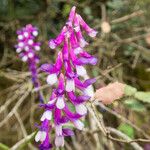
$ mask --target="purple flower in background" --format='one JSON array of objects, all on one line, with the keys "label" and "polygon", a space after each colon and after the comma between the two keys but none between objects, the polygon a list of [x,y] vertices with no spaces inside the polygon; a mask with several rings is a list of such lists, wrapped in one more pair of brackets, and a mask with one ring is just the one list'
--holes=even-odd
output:
[{"label": "purple flower in background", "polygon": [[[39,84],[37,70],[37,66],[36,66],[39,61],[39,57],[37,56],[36,51],[39,51],[41,43],[37,42],[35,42],[35,39],[38,34],[38,29],[30,24],[27,25],[21,29],[17,31],[18,39],[18,44],[14,47],[16,47],[16,51],[19,55],[19,56],[24,62],[28,62],[29,67],[32,77],[32,81],[34,85],[35,88],[38,89],[40,85]],[[40,101],[43,102],[42,97],[39,93],[40,99]]]},{"label": "purple flower in background", "polygon": [[[87,109],[85,103],[94,95],[92,85],[96,80],[94,79],[89,79],[87,72],[84,66],[88,64],[96,65],[97,59],[84,50],[84,47],[89,44],[87,43],[82,34],[82,29],[91,37],[95,37],[97,33],[96,31],[88,26],[82,18],[82,17],[75,12],[76,7],[72,7],[69,18],[66,24],[63,28],[61,32],[56,38],[49,41],[49,45],[52,50],[62,45],[62,50],[58,53],[56,61],[54,64],[43,64],[40,69],[48,74],[47,78],[47,82],[50,86],[54,85],[50,99],[48,103],[41,105],[45,110],[41,118],[42,123],[41,128],[37,134],[35,140],[40,141],[42,145],[46,142],[48,146],[51,142],[46,139],[47,131],[43,130],[43,123],[46,120],[50,121],[53,117],[54,122],[55,134],[55,144],[58,148],[64,146],[64,136],[71,136],[75,133],[69,128],[65,128],[68,123],[72,123],[77,129],[81,130],[85,127],[81,119],[81,118],[87,114]],[[75,111],[71,111],[69,102],[75,109]],[[44,127],[48,127],[48,125]]]}]

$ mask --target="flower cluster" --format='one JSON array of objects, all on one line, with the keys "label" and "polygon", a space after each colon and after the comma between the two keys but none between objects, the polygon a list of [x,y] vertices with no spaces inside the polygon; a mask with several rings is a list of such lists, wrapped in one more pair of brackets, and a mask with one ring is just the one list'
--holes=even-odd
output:
[{"label": "flower cluster", "polygon": [[[83,66],[89,64],[94,65],[97,63],[97,59],[84,50],[84,47],[89,44],[85,40],[82,34],[82,29],[91,37],[96,37],[97,32],[88,26],[79,14],[77,14],[74,6],[70,13],[69,18],[66,24],[63,28],[61,32],[56,38],[49,41],[49,45],[51,49],[54,49],[61,45],[62,45],[62,50],[58,54],[55,64],[43,64],[41,67],[42,70],[48,74],[47,83],[51,86],[55,84],[54,88],[53,88],[49,102],[45,104],[39,105],[45,109],[45,111],[41,118],[41,124],[37,133],[35,137],[35,141],[41,141],[40,148],[42,150],[46,150],[50,149],[52,145],[50,144],[49,137],[49,133],[52,128],[52,124],[50,124],[50,120],[54,119],[54,126],[56,136],[55,137],[55,144],[57,147],[64,146],[64,136],[71,136],[74,134],[72,130],[65,125],[71,122],[77,129],[81,130],[84,128],[84,124],[80,119],[87,114],[87,109],[85,105],[86,101],[93,97],[93,92],[92,85],[95,81],[95,79],[89,79],[86,70]],[[75,107],[74,111],[70,109],[69,104]]]},{"label": "flower cluster", "polygon": [[[22,60],[22,61],[27,62],[28,62],[29,67],[32,77],[32,81],[34,85],[35,88],[39,88],[39,84],[37,74],[37,66],[36,66],[39,61],[39,57],[37,56],[36,51],[39,51],[40,49],[40,45],[42,45],[38,42],[36,42],[34,41],[36,37],[38,34],[38,30],[35,26],[34,28],[31,24],[29,24],[27,25],[21,29],[17,31],[18,39],[18,44],[15,46],[16,50],[16,51],[19,55]],[[42,99],[40,95],[40,99],[42,102]]]}]

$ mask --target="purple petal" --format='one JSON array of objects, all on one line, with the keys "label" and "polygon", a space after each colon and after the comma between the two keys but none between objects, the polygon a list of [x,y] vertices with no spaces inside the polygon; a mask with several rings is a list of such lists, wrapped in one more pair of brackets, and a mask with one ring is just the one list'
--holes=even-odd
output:
[{"label": "purple petal", "polygon": [[81,29],[80,28],[79,19],[77,15],[76,13],[74,23],[75,27],[76,35],[81,47],[85,47],[85,45],[89,44],[87,43],[82,35]]},{"label": "purple petal", "polygon": [[94,77],[93,79],[89,79],[85,80],[84,84],[85,86],[86,87],[87,87],[92,84],[96,82],[96,79]]},{"label": "purple petal", "polygon": [[43,71],[48,73],[52,71],[50,70],[53,70],[54,67],[53,64],[45,64],[41,65],[40,69]]},{"label": "purple petal", "polygon": [[40,144],[39,147],[40,150],[50,150],[52,148],[52,144],[50,144],[49,140],[50,142],[49,137],[49,135],[47,133],[46,138],[43,142],[43,143]]},{"label": "purple petal", "polygon": [[73,21],[75,14],[76,7],[74,5],[71,10],[69,15],[69,19],[67,19],[71,22],[73,22]]},{"label": "purple petal", "polygon": [[63,136],[73,136],[74,134],[74,133],[71,129],[67,128],[64,128],[63,131]]},{"label": "purple petal", "polygon": [[55,108],[54,115],[54,120],[55,124],[60,124],[61,114],[61,110],[57,108]]},{"label": "purple petal", "polygon": [[68,107],[67,104],[64,109],[64,111],[67,116],[70,120],[76,120],[82,117],[82,116],[76,113],[71,112]]},{"label": "purple petal", "polygon": [[64,124],[68,122],[69,121],[68,117],[65,116],[61,117],[62,118],[58,121],[62,124]]},{"label": "purple petal", "polygon": [[75,105],[83,103],[88,100],[90,99],[90,97],[85,95],[77,96],[76,96],[74,92],[69,92],[67,93],[70,101]]},{"label": "purple petal", "polygon": [[70,41],[71,45],[74,50],[76,48],[79,47],[79,45],[76,37],[74,31],[71,32]]},{"label": "purple petal", "polygon": [[39,104],[39,106],[45,108],[43,109],[52,110],[55,108],[55,104]]},{"label": "purple petal", "polygon": [[62,52],[59,52],[56,60],[55,66],[58,72],[59,70],[60,72],[60,70],[62,66],[63,60],[62,56]]},{"label": "purple petal", "polygon": [[88,36],[95,37],[96,35],[97,33],[98,32],[88,26],[86,22],[84,21],[80,15],[77,15],[77,17],[79,20],[80,24],[85,31],[90,35]]},{"label": "purple petal", "polygon": [[76,77],[77,75],[72,71],[72,67],[70,63],[70,61],[65,61],[64,63],[65,69],[66,73],[65,71],[67,77],[71,79],[72,78]]},{"label": "purple petal", "polygon": [[68,47],[68,43],[67,39],[65,39],[63,48],[62,53],[63,51],[63,60],[68,60],[69,55],[69,51],[68,53],[69,50]]},{"label": "purple petal", "polygon": [[66,30],[67,29],[66,26],[64,26],[61,32],[55,39],[51,39],[49,42],[49,44],[50,48],[54,49],[62,43],[64,39]]},{"label": "purple petal", "polygon": [[59,79],[58,89],[56,90],[57,94],[60,94],[58,96],[62,95],[64,92],[65,87],[64,84],[64,76],[61,72]]},{"label": "purple petal", "polygon": [[97,61],[98,60],[94,57],[88,58],[81,57],[77,59],[75,63],[77,64],[75,65],[86,65],[87,64],[96,65]]},{"label": "purple petal", "polygon": [[86,88],[86,87],[78,78],[74,78],[75,84],[76,87],[80,89]]}]

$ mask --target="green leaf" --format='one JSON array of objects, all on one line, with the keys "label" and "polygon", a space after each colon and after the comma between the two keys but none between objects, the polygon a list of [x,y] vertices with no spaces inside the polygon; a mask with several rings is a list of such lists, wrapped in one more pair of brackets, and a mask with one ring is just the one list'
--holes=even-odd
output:
[{"label": "green leaf", "polygon": [[111,8],[114,9],[118,9],[122,7],[123,7],[124,3],[123,4],[122,0],[113,0],[115,1],[110,1],[106,4]]},{"label": "green leaf", "polygon": [[144,105],[135,99],[126,99],[124,102],[124,103],[126,106],[127,107],[134,111],[142,112],[147,110],[146,109]]},{"label": "green leaf", "polygon": [[134,130],[130,125],[126,124],[121,124],[118,128],[120,131],[124,133],[131,138],[134,138]]},{"label": "green leaf", "polygon": [[145,102],[150,103],[150,92],[136,92],[135,94],[135,98],[137,98],[137,99],[142,101]]},{"label": "green leaf", "polygon": [[73,104],[68,102],[67,101],[68,108],[69,106],[70,111],[75,112],[75,108]]},{"label": "green leaf", "polygon": [[87,6],[87,8],[86,6],[83,10],[86,15],[91,15],[91,8]]},{"label": "green leaf", "polygon": [[9,147],[4,144],[0,143],[0,150],[9,150]]},{"label": "green leaf", "polygon": [[137,89],[131,86],[127,85],[125,87],[125,95],[128,96],[133,96],[137,91]]},{"label": "green leaf", "polygon": [[63,10],[63,16],[68,16],[69,13],[71,9],[71,6],[67,4],[65,4]]}]

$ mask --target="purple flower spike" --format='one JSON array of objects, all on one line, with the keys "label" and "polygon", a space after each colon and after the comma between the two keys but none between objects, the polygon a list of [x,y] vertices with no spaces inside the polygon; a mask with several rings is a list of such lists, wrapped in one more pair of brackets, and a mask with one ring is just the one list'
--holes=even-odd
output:
[{"label": "purple flower spike", "polygon": [[[89,44],[85,40],[82,34],[82,29],[86,31],[87,34],[91,37],[95,37],[97,33],[94,29],[90,28],[81,17],[81,16],[76,13],[76,7],[74,6],[71,10],[68,20],[66,24],[63,28],[61,32],[56,38],[49,41],[49,45],[51,49],[54,49],[62,44],[62,50],[58,53],[55,64],[43,64],[40,69],[48,74],[47,79],[47,84],[54,85],[50,99],[50,101],[46,104],[41,105],[45,110],[41,118],[42,123],[45,120],[51,121],[53,116],[53,121],[55,132],[55,143],[56,147],[64,147],[64,137],[74,135],[73,131],[65,126],[68,122],[73,124],[77,129],[82,130],[84,127],[84,125],[80,119],[87,114],[87,109],[85,104],[93,95],[94,91],[92,85],[96,80],[94,79],[89,79],[88,75],[84,65],[90,64],[92,65],[96,65],[97,59],[88,53],[82,48]],[[71,102],[74,107],[74,112],[71,111],[69,107]],[[44,142],[40,140],[43,147]],[[47,140],[45,136],[45,141]]]},{"label": "purple flower spike", "polygon": [[[37,69],[37,63],[39,62],[39,58],[36,53],[37,50],[38,52],[41,48],[40,47],[41,43],[37,42],[35,42],[35,39],[38,34],[38,29],[30,24],[27,25],[21,29],[17,31],[18,39],[18,44],[14,47],[16,47],[16,51],[19,55],[23,62],[28,62],[30,73],[31,71],[33,86],[34,84],[35,89],[38,89],[40,86],[38,78]],[[43,103],[43,100],[41,95],[39,92],[39,97],[41,102]]]}]

